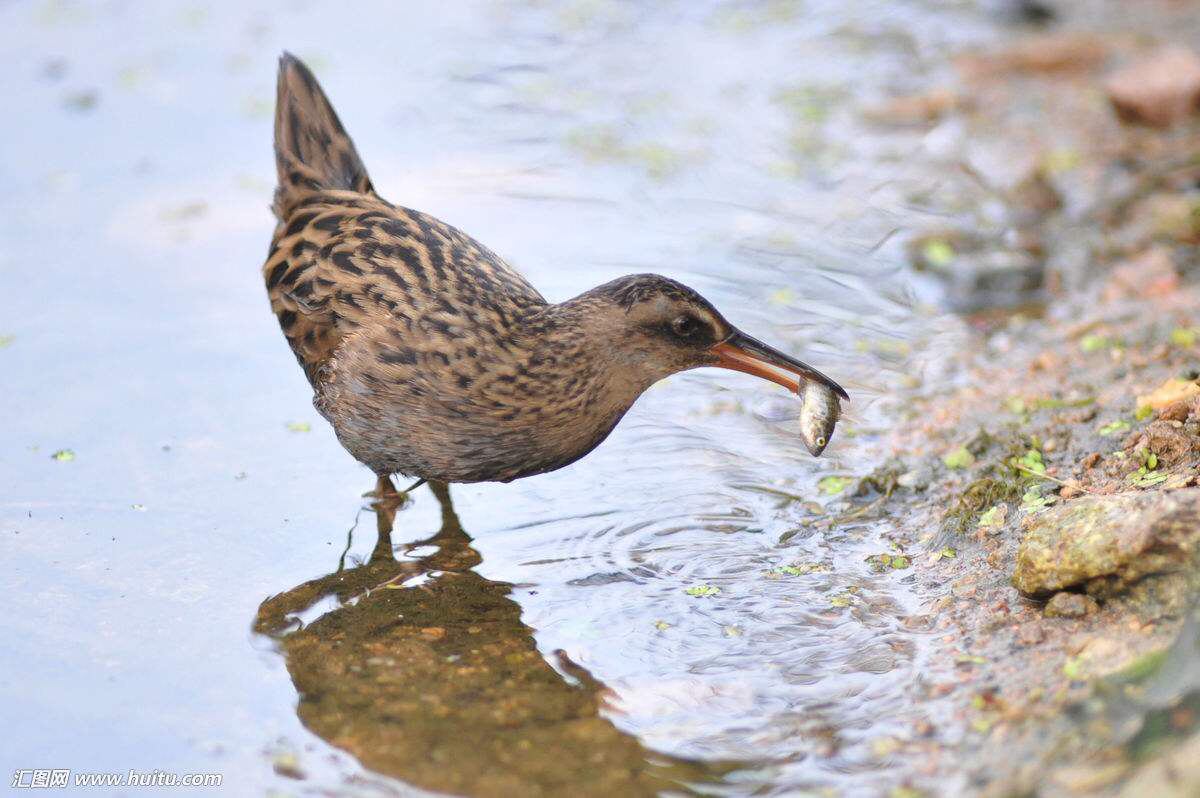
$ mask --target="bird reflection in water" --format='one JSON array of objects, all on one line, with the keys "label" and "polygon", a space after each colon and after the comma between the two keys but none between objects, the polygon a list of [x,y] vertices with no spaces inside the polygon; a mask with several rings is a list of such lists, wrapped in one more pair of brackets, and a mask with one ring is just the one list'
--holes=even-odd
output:
[{"label": "bird reflection in water", "polygon": [[[648,750],[601,715],[604,686],[560,653],[557,670],[543,658],[508,584],[488,581],[471,569],[482,561],[458,521],[445,484],[430,483],[442,509],[441,527],[431,538],[403,545],[399,559],[390,540],[397,503],[377,503],[378,542],[366,563],[311,580],[261,603],[254,630],[276,639],[299,697],[298,716],[307,729],[357,758],[365,767],[425,789],[476,796],[597,795],[648,795],[685,792],[718,781],[732,767],[671,758]],[[297,617],[327,605],[333,608],[306,624]]]}]

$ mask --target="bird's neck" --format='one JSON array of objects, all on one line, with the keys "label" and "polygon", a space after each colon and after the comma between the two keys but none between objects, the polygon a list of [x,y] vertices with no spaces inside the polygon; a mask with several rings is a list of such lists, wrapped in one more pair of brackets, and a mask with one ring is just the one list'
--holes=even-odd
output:
[{"label": "bird's neck", "polygon": [[601,442],[651,383],[629,364],[622,361],[622,350],[612,331],[596,327],[597,314],[588,310],[592,300],[585,295],[556,305],[547,305],[529,316],[525,325],[526,354],[523,372],[527,377],[530,401],[536,406],[539,419],[536,434],[567,463],[581,457]]}]

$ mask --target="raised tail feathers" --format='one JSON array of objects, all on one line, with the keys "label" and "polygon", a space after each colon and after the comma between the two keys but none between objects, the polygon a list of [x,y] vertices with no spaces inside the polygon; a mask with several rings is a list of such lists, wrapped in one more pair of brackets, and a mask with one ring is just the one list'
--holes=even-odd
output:
[{"label": "raised tail feathers", "polygon": [[307,66],[293,55],[286,52],[281,56],[279,66],[274,141],[278,173],[278,181],[273,208],[277,218],[284,219],[294,203],[306,193],[324,190],[348,190],[373,194],[373,186],[354,145],[325,94]]}]

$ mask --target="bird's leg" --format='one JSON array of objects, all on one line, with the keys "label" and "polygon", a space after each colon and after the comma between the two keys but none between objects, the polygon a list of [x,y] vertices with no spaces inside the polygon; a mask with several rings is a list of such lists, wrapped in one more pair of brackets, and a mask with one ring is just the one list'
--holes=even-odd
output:
[{"label": "bird's leg", "polygon": [[397,500],[400,495],[395,486],[390,476],[385,474],[378,474],[375,489],[363,494],[364,497],[373,498],[380,501]]},{"label": "bird's leg", "polygon": [[390,476],[385,474],[380,474],[377,478],[377,483],[374,490],[364,494],[364,497],[375,499],[374,505],[385,506],[393,510],[407,503],[410,492],[426,483],[426,479],[420,479],[402,491],[397,490]]}]

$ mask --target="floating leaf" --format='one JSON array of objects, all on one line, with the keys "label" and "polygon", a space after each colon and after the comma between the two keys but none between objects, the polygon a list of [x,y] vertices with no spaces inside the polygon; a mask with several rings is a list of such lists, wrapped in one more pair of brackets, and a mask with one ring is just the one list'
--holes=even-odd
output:
[{"label": "floating leaf", "polygon": [[1195,346],[1199,337],[1197,328],[1176,328],[1171,331],[1170,336],[1170,341],[1173,345],[1185,348],[1190,348]]},{"label": "floating leaf", "polygon": [[866,556],[865,561],[871,566],[871,570],[878,573],[891,569],[900,570],[907,569],[911,564],[910,559],[906,556],[897,554],[895,555],[886,553]]},{"label": "floating leaf", "polygon": [[52,459],[61,462],[69,462],[75,460],[75,453],[70,449],[61,449],[54,452],[51,456]]},{"label": "floating leaf", "polygon": [[953,469],[958,469],[967,468],[974,464],[975,458],[963,445],[944,455],[942,459],[946,467]]},{"label": "floating leaf", "polygon": [[971,721],[971,726],[973,730],[981,734],[987,734],[995,723],[995,719],[983,717],[981,718],[976,718]]},{"label": "floating leaf", "polygon": [[832,567],[830,564],[817,562],[804,562],[793,565],[780,566],[771,573],[782,575],[796,576],[814,573],[823,573],[832,571]]},{"label": "floating leaf", "polygon": [[1051,175],[1060,174],[1074,169],[1081,163],[1081,156],[1078,150],[1067,148],[1061,148],[1046,153],[1042,159],[1042,165],[1045,171]]},{"label": "floating leaf", "polygon": [[942,267],[949,265],[955,258],[956,253],[950,243],[941,239],[929,239],[922,247],[922,256],[931,266]]},{"label": "floating leaf", "polygon": [[1100,436],[1112,436],[1129,430],[1131,426],[1128,421],[1122,420],[1116,420],[1103,425],[1099,430]]},{"label": "floating leaf", "polygon": [[1037,409],[1060,409],[1085,407],[1094,404],[1097,399],[1094,397],[1082,397],[1082,398],[1067,400],[1051,398],[1041,398],[1033,400],[1033,406]]},{"label": "floating leaf", "polygon": [[827,476],[820,479],[818,483],[818,489],[822,494],[830,496],[837,495],[847,488],[852,482],[852,478],[841,476]]},{"label": "floating leaf", "polygon": [[15,335],[7,334],[9,335],[0,335],[0,349],[4,348],[12,344],[15,340]]},{"label": "floating leaf", "polygon": [[970,664],[977,665],[985,664],[987,660],[984,657],[976,655],[960,655],[955,658],[955,664],[964,665]]},{"label": "floating leaf", "polygon": [[147,507],[144,505],[139,503],[135,503],[131,505],[132,510],[144,512],[147,511]]},{"label": "floating leaf", "polygon": [[768,303],[773,306],[785,306],[790,304],[794,301],[795,297],[794,291],[788,286],[784,286],[771,293],[768,297]]},{"label": "floating leaf", "polygon": [[931,557],[932,561],[936,562],[942,559],[951,559],[956,558],[957,554],[955,549],[951,547],[945,547],[940,550],[932,553]]},{"label": "floating leaf", "polygon": [[81,112],[85,112],[94,108],[98,101],[98,93],[94,90],[81,90],[79,91],[69,92],[63,99],[64,106],[71,110]]},{"label": "floating leaf", "polygon": [[903,743],[894,737],[884,737],[875,739],[871,743],[871,753],[874,758],[883,759],[890,757],[897,752],[903,747]]},{"label": "floating leaf", "polygon": [[924,793],[912,787],[906,786],[895,786],[889,792],[889,798],[924,798]]},{"label": "floating leaf", "polygon": [[1111,342],[1107,337],[1094,334],[1090,334],[1084,336],[1080,341],[1080,349],[1085,353],[1092,353],[1109,347]]},{"label": "floating leaf", "polygon": [[656,620],[654,623],[655,628],[660,631],[664,631],[667,629],[671,628],[671,624],[665,621],[661,620]]},{"label": "floating leaf", "polygon": [[289,431],[299,433],[304,433],[309,432],[313,429],[309,422],[288,422],[286,426]]},{"label": "floating leaf", "polygon": [[830,598],[830,605],[834,607],[842,608],[850,606],[852,598],[852,595],[848,593],[841,593],[835,595]]},{"label": "floating leaf", "polygon": [[694,597],[711,597],[721,594],[721,589],[717,587],[706,585],[701,585],[685,589],[685,593]]}]

